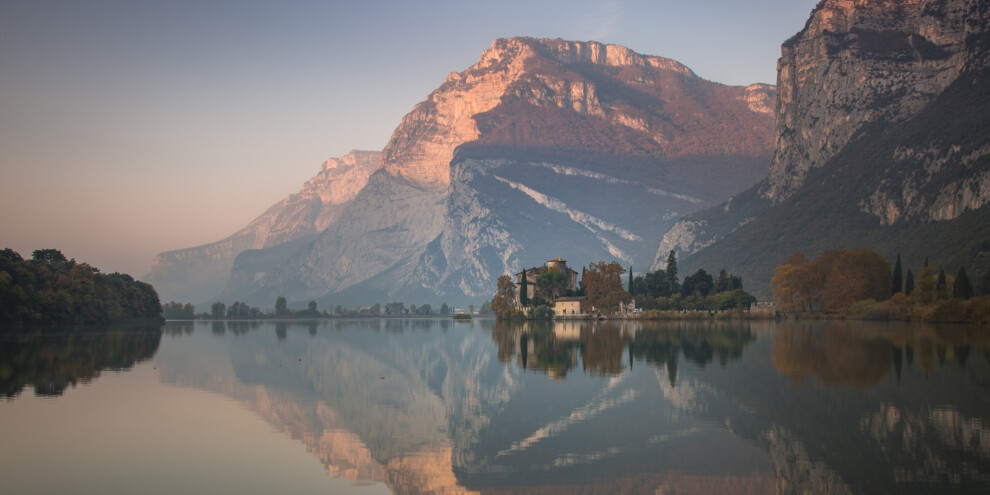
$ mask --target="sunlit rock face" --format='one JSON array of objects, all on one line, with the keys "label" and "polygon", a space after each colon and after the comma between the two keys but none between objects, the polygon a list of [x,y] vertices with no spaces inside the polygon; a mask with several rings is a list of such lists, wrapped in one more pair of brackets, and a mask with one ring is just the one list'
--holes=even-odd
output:
[{"label": "sunlit rock face", "polygon": [[150,273],[142,278],[154,285],[163,300],[181,300],[203,302],[218,295],[226,282],[235,257],[245,250],[271,247],[323,231],[338,218],[346,205],[363,189],[372,173],[380,167],[380,153],[371,151],[353,151],[343,157],[328,159],[315,177],[306,182],[298,193],[294,193],[272,206],[248,225],[221,241],[196,247],[162,253],[156,256]]},{"label": "sunlit rock face", "polygon": [[491,297],[497,276],[545,262],[545,257],[562,256],[576,266],[607,258],[643,267],[651,262],[660,236],[677,215],[712,205],[758,180],[766,172],[772,139],[774,86],[759,84],[737,88],[703,80],[677,61],[638,54],[620,46],[549,39],[515,38],[497,40],[466,71],[450,74],[444,83],[402,119],[382,153],[382,166],[334,223],[314,238],[241,254],[234,265],[223,298],[265,303],[281,294],[291,300],[351,305],[384,300],[475,302]]},{"label": "sunlit rock face", "polygon": [[916,114],[952,83],[965,68],[974,54],[967,50],[967,36],[987,30],[986,3],[975,0],[867,0],[831,0],[820,3],[803,30],[783,44],[778,67],[778,99],[774,158],[762,194],[778,203],[792,194],[803,184],[809,170],[823,165],[849,142],[864,126],[877,122],[887,124],[902,121]]},{"label": "sunlit rock face", "polygon": [[[653,268],[662,268],[671,248],[683,257],[701,252],[702,256],[689,261],[689,269],[715,262],[745,270],[771,255],[769,243],[786,239],[791,249],[818,250],[811,238],[837,247],[834,235],[825,233],[822,216],[840,219],[848,226],[868,223],[867,230],[887,226],[902,226],[909,220],[948,222],[990,203],[990,147],[987,143],[987,83],[990,6],[977,0],[824,0],[816,7],[803,30],[783,44],[778,69],[774,153],[767,176],[758,186],[717,207],[684,217],[664,233]],[[745,240],[718,242],[735,231],[754,232]],[[821,235],[800,231],[799,223],[817,226]],[[768,272],[762,267],[749,273],[769,280]],[[885,252],[896,247],[877,244],[875,248]],[[737,247],[755,242],[750,253]],[[897,249],[905,250],[909,242],[899,240]],[[861,212],[871,216],[870,220],[858,220]],[[788,201],[783,210],[771,209]]]}]

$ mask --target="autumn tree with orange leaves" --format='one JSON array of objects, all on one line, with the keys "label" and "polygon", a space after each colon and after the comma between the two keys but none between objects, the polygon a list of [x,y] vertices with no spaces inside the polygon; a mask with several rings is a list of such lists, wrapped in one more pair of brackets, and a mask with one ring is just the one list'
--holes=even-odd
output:
[{"label": "autumn tree with orange leaves", "polygon": [[788,312],[806,312],[825,311],[842,314],[857,301],[869,299],[882,300],[889,296],[891,269],[889,263],[875,251],[863,247],[852,250],[826,250],[814,260],[809,260],[800,252],[795,252],[787,262],[776,269],[771,284],[775,301],[782,310]]},{"label": "autumn tree with orange leaves", "polygon": [[619,311],[621,303],[628,303],[632,298],[626,290],[622,282],[622,276],[626,271],[618,262],[602,262],[591,263],[585,271],[581,281],[587,300],[587,304],[603,314],[611,314]]}]

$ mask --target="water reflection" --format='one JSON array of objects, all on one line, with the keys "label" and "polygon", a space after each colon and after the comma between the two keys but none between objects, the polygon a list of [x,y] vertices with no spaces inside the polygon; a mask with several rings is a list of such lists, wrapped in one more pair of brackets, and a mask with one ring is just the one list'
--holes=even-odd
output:
[{"label": "water reflection", "polygon": [[796,384],[801,385],[807,377],[814,376],[825,385],[867,388],[880,382],[892,371],[900,381],[903,367],[918,366],[927,374],[949,363],[963,370],[974,349],[986,356],[990,353],[990,332],[973,327],[941,327],[926,325],[902,326],[839,322],[812,324],[797,322],[787,322],[781,324],[773,339],[772,359],[778,371],[786,375]]},{"label": "water reflection", "polygon": [[36,396],[59,396],[70,386],[74,387],[79,383],[86,383],[98,377],[103,370],[126,370],[138,363],[152,357],[158,349],[162,333],[159,327],[113,327],[92,328],[72,333],[50,333],[38,332],[0,337],[0,396],[11,398],[18,396],[26,386],[32,386]]},{"label": "water reflection", "polygon": [[562,322],[497,322],[492,329],[492,338],[498,347],[498,359],[506,364],[514,359],[525,369],[539,369],[554,379],[562,379],[581,362],[583,372],[598,376],[616,376],[633,367],[637,359],[665,369],[672,385],[676,386],[677,363],[681,356],[702,368],[715,360],[724,368],[729,361],[739,359],[745,346],[756,339],[747,323],[693,322],[678,322],[662,325],[630,321],[603,322],[583,321]]},{"label": "water reflection", "polygon": [[202,322],[166,326],[163,344],[154,361],[164,383],[213,391],[237,401],[305,447],[334,476],[359,481],[380,481],[397,493],[893,493],[986,492],[990,482],[990,338],[977,328],[825,322],[567,322],[560,324],[468,322],[434,319],[368,319],[297,322]]}]

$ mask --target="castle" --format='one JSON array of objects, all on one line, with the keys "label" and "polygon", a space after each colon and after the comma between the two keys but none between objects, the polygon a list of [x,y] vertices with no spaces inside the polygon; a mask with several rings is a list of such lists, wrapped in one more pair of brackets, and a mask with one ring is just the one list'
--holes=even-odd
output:
[{"label": "castle", "polygon": [[[533,299],[536,294],[536,279],[542,274],[551,271],[556,271],[564,274],[567,286],[566,290],[576,291],[578,287],[578,273],[574,270],[567,267],[566,260],[557,257],[548,261],[545,266],[534,267],[515,274],[515,282],[518,288],[516,299],[517,306],[520,302],[520,297],[524,289],[529,299]],[[522,285],[524,272],[526,281],[525,287]]]}]

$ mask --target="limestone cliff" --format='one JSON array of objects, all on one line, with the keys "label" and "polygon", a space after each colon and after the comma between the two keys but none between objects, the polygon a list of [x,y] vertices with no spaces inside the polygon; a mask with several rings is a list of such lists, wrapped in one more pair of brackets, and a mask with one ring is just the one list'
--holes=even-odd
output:
[{"label": "limestone cliff", "polygon": [[221,241],[195,247],[162,253],[156,256],[150,273],[142,278],[154,285],[163,301],[173,299],[203,302],[218,295],[225,283],[236,256],[245,250],[271,247],[323,231],[338,218],[346,205],[363,189],[372,173],[379,168],[380,152],[353,151],[344,157],[328,159],[315,176],[304,184],[300,191],[289,196],[272,206],[246,226]]},{"label": "limestone cliff", "polygon": [[332,225],[312,239],[243,253],[235,263],[222,298],[267,302],[281,294],[293,301],[318,300],[325,304],[368,304],[384,300],[476,302],[491,296],[497,276],[555,255],[570,257],[576,266],[604,258],[642,265],[649,263],[661,232],[676,215],[711,205],[752,184],[766,172],[772,135],[773,86],[731,87],[703,80],[677,61],[638,54],[621,46],[553,39],[513,38],[496,40],[471,68],[449,75],[444,83],[402,119],[382,153],[382,168]]},{"label": "limestone cliff", "polygon": [[[720,206],[684,218],[665,233],[655,259],[655,268],[661,268],[670,248],[689,258],[685,268],[724,266],[756,279],[756,291],[766,294],[772,269],[795,250],[815,252],[826,247],[853,247],[866,244],[892,257],[898,251],[912,254],[912,264],[932,255],[951,265],[977,263],[981,240],[958,232],[976,227],[962,217],[990,203],[990,122],[986,116],[990,5],[974,0],[825,0],[816,7],[804,29],[784,44],[778,66],[775,147],[769,173],[757,187]],[[920,239],[933,234],[942,239],[958,238],[967,240],[939,253]]]},{"label": "limestone cliff", "polygon": [[809,170],[823,165],[854,138],[863,127],[873,123],[889,124],[902,121],[918,113],[957,78],[974,55],[967,48],[967,37],[987,30],[986,3],[974,0],[826,0],[819,4],[803,30],[783,44],[778,65],[778,88],[776,138],[773,162],[761,193],[776,204],[793,194],[804,182]]}]

